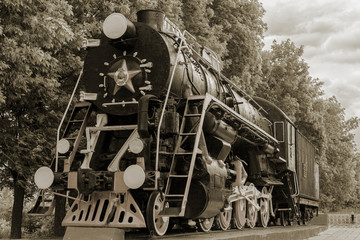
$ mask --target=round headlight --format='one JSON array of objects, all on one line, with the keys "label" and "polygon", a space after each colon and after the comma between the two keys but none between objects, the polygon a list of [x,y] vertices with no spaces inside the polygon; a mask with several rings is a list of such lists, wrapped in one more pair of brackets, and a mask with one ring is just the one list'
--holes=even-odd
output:
[{"label": "round headlight", "polygon": [[141,153],[144,148],[144,142],[140,139],[138,138],[136,138],[131,141],[130,140],[129,147],[129,151],[136,154]]},{"label": "round headlight", "polygon": [[57,147],[57,149],[58,153],[63,154],[68,153],[66,152],[70,151],[71,147],[71,143],[66,139],[62,139],[58,142]]},{"label": "round headlight", "polygon": [[104,21],[103,26],[103,31],[106,36],[111,39],[117,39],[124,35],[125,31],[126,33],[127,25],[127,20],[124,15],[123,15],[119,13],[113,13],[107,17]]},{"label": "round headlight", "polygon": [[45,189],[51,186],[54,180],[54,176],[53,172],[50,168],[43,166],[45,167],[40,167],[36,172],[34,176],[34,179],[35,183],[39,189]]},{"label": "round headlight", "polygon": [[136,189],[142,186],[145,180],[145,173],[143,169],[138,165],[132,165],[128,167],[127,168],[124,173],[123,178],[125,185],[131,189]]}]

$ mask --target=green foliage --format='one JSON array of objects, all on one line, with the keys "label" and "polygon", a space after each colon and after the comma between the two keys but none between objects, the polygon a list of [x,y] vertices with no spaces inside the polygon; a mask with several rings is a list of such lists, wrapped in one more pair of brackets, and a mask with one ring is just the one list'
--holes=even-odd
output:
[{"label": "green foliage", "polygon": [[226,41],[220,39],[219,34],[222,30],[222,26],[215,24],[211,24],[210,20],[214,17],[214,12],[212,8],[213,0],[205,0],[207,1],[199,0],[183,0],[183,7],[182,7],[184,27],[189,33],[196,37],[197,41],[202,45],[207,47],[211,49],[221,57],[226,54]]},{"label": "green foliage", "polygon": [[65,0],[55,0],[13,1],[5,0],[1,2],[0,15],[1,32],[0,37],[0,89],[1,93],[0,110],[0,170],[1,188],[8,186],[21,190],[15,191],[13,211],[11,237],[21,237],[21,220],[24,190],[32,185],[26,183],[31,182],[35,171],[40,165],[48,165],[51,160],[53,147],[55,142],[56,128],[64,103],[65,95],[59,87],[63,79],[72,71],[76,71],[80,61],[73,55],[69,54],[69,45],[76,39],[70,24],[72,16],[71,6]]},{"label": "green foliage", "polygon": [[309,117],[314,111],[313,107],[314,99],[318,99],[322,94],[321,87],[322,83],[315,79],[309,76],[307,63],[301,58],[303,53],[303,47],[297,47],[289,39],[279,44],[275,40],[270,51],[265,51],[263,54],[263,76],[264,80],[258,87],[257,92],[263,97],[273,102],[283,110],[294,121],[301,121],[305,117]]},{"label": "green foliage", "polygon": [[359,156],[356,152],[354,141],[354,136],[350,131],[358,127],[359,119],[353,118],[345,121],[345,112],[334,96],[324,101],[324,109],[323,114],[324,120],[325,136],[322,149],[323,155],[320,162],[321,169],[322,171],[320,181],[322,187],[322,202],[325,207],[332,209],[335,207],[343,207],[350,203],[357,203],[358,195],[357,196],[358,181],[356,177],[357,171],[359,168]]},{"label": "green foliage", "polygon": [[0,208],[0,214],[1,212],[0,221],[0,239],[3,238],[9,238],[10,236],[10,224],[11,216],[12,198],[13,200],[12,191],[8,188],[3,188],[0,192],[0,203],[1,201]]},{"label": "green foliage", "polygon": [[38,217],[30,216],[26,214],[24,214],[25,216],[23,220],[23,229],[25,233],[31,235],[33,239],[34,238],[48,238],[54,236],[53,226],[54,224],[54,216]]},{"label": "green foliage", "polygon": [[10,236],[10,222],[8,221],[6,221],[2,218],[0,218],[0,239],[2,239],[9,238]]},{"label": "green foliage", "polygon": [[[60,0],[12,1],[4,0],[0,12],[1,31],[0,40],[0,68],[0,87],[3,99],[0,109],[0,134],[4,137],[0,138],[0,158],[1,164],[27,178],[28,174],[32,175],[39,163],[43,164],[49,160],[54,136],[54,125],[58,120],[59,97],[61,93],[58,88],[60,85],[58,80],[66,70],[62,69],[65,56],[60,50],[74,39],[73,31],[67,22],[72,15],[71,6],[65,1]],[[2,168],[1,176],[5,178],[10,173]]]},{"label": "green foliage", "polygon": [[[52,229],[53,220],[53,216],[43,217],[39,217],[29,216],[26,212],[30,210],[32,206],[33,199],[26,202],[25,209],[23,215],[23,231],[27,234],[31,234],[32,237],[49,237],[53,236]],[[13,199],[13,191],[9,188],[4,187],[0,192],[0,214],[1,212],[0,221],[0,238],[10,238],[10,231],[11,211]]]},{"label": "green foliage", "polygon": [[224,74],[235,82],[240,84],[242,88],[252,95],[260,82],[261,82],[261,64],[262,66],[261,54],[263,45],[263,34],[267,27],[262,18],[265,12],[261,4],[256,0],[241,0],[237,1],[219,0],[213,0],[213,6],[214,16],[211,20],[212,26],[221,26],[216,29],[219,40],[225,42],[226,50],[226,54],[223,59],[225,64],[224,69]]}]

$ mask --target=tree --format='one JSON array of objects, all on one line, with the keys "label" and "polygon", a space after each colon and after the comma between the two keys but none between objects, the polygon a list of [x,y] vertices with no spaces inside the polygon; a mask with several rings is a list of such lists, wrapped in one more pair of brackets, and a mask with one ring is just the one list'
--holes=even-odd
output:
[{"label": "tree", "polygon": [[58,107],[61,102],[58,79],[63,71],[61,59],[65,59],[60,50],[73,39],[74,35],[66,20],[72,15],[71,8],[64,0],[53,0],[17,1],[3,0],[0,12],[0,49],[0,88],[1,92],[0,113],[0,148],[1,178],[11,180],[2,182],[3,186],[9,183],[14,190],[14,202],[12,215],[11,238],[21,238],[21,224],[23,204],[25,189],[25,181],[30,181],[32,175],[39,164],[44,164],[49,161],[52,152],[50,143],[54,142],[54,123],[58,122]]},{"label": "tree", "polygon": [[315,140],[324,138],[325,131],[323,121],[323,102],[322,98],[323,92],[321,88],[323,84],[319,79],[310,77],[308,70],[309,66],[302,57],[303,53],[303,46],[298,47],[289,39],[280,43],[274,41],[270,51],[264,51],[262,55],[262,64],[263,80],[255,90],[257,95],[269,100],[275,104],[284,111],[295,124],[302,133],[315,143],[317,148],[320,149],[323,144]]},{"label": "tree", "polygon": [[226,54],[226,43],[225,39],[219,39],[219,33],[223,30],[221,25],[215,24],[210,24],[210,19],[214,17],[214,12],[212,8],[213,0],[183,0],[183,6],[182,10],[183,14],[183,20],[185,29],[194,36],[195,36],[198,42],[202,45],[209,48],[220,56],[220,57]]},{"label": "tree", "polygon": [[340,207],[345,207],[345,203],[350,203],[355,204],[359,196],[357,193],[357,187],[358,183],[355,170],[360,159],[356,151],[354,140],[354,136],[351,132],[352,130],[357,128],[359,124],[359,118],[350,118],[349,120],[345,120],[345,111],[335,97],[331,97],[331,98],[324,100],[324,108],[322,112],[324,119],[325,137],[323,143],[322,155],[319,162],[320,166],[320,183],[323,187],[321,190],[321,196],[322,206],[334,210],[338,209]]},{"label": "tree", "polygon": [[294,121],[308,121],[313,117],[309,116],[314,112],[313,107],[314,101],[320,97],[323,93],[321,89],[322,83],[317,79],[313,79],[308,72],[309,66],[302,57],[303,53],[303,47],[298,47],[289,39],[278,44],[275,40],[270,51],[264,51],[263,56],[263,75],[264,81],[258,86],[257,93],[261,96],[273,102],[283,110]]},{"label": "tree", "polygon": [[262,18],[263,18],[265,11],[261,4],[256,0],[241,0],[237,1],[219,0],[214,0],[212,7],[214,15],[211,19],[210,26],[219,26],[216,33],[220,42],[225,42],[226,50],[223,58],[224,64],[224,74],[232,80],[240,85],[244,90],[250,94],[254,94],[254,91],[262,80],[261,68],[262,64],[261,56],[263,44],[263,35],[267,27]]}]

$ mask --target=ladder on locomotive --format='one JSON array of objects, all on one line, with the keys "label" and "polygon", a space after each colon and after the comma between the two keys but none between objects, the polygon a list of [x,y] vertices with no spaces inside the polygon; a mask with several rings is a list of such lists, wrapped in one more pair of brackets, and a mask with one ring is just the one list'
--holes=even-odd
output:
[{"label": "ladder on locomotive", "polygon": [[[58,159],[64,159],[64,167],[63,172],[70,172],[70,167],[75,157],[76,153],[81,141],[81,138],[84,132],[86,125],[86,123],[89,118],[91,111],[91,103],[85,102],[79,102],[81,103],[76,103],[70,116],[69,120],[66,125],[62,138],[67,140],[73,142],[73,150],[66,154],[58,155]],[[50,196],[45,196],[45,191],[41,189],[41,191],[37,198],[36,202],[34,206],[28,213],[34,216],[44,216],[51,215],[54,209],[55,205],[55,199],[53,194]],[[56,165],[54,169],[57,169]],[[55,158],[53,162],[54,164]]]},{"label": "ladder on locomotive", "polygon": [[[199,144],[202,133],[203,124],[207,105],[205,100],[205,96],[192,96],[187,99],[177,142],[173,155],[167,183],[164,194],[163,209],[160,215],[174,217],[184,216],[191,182],[196,159],[197,155],[202,153],[199,148]],[[191,151],[185,151],[181,148],[189,137],[195,137]],[[186,129],[186,124],[191,117],[196,122],[190,130]],[[197,106],[202,106],[201,113],[191,111],[197,108]],[[190,159],[190,161],[184,161],[185,158]],[[188,168],[188,172],[183,170]],[[182,170],[178,171],[181,166]]]},{"label": "ladder on locomotive", "polygon": [[86,127],[86,124],[89,118],[91,111],[91,103],[87,102],[80,102],[75,104],[69,119],[64,130],[62,138],[72,142],[73,148],[69,153],[58,156],[64,159],[64,167],[63,172],[69,172],[72,163],[75,157],[77,150],[79,146]]}]

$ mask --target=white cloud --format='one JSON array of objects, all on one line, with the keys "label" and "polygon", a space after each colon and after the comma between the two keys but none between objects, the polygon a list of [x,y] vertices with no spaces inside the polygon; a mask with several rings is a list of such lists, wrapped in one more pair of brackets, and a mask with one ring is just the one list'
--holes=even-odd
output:
[{"label": "white cloud", "polygon": [[[264,20],[268,25],[268,30],[264,37],[265,49],[269,49],[274,39],[280,42],[289,38],[298,46],[304,45],[304,58],[311,68],[309,70],[312,77],[317,78],[324,82],[324,89],[326,96],[330,96],[335,95],[345,109],[348,117],[356,116],[360,117],[360,6],[360,2],[355,0],[340,1],[336,0],[259,0],[263,5],[266,11]],[[360,128],[357,137],[360,144]]]},{"label": "white cloud", "polygon": [[[344,51],[351,51],[355,49],[360,49],[360,21],[356,22],[355,22],[348,26],[343,28],[343,29],[329,36],[329,37],[325,43],[324,42],[325,47],[329,50],[335,50],[340,49]],[[360,10],[359,13],[360,15]]]},{"label": "white cloud", "polygon": [[293,0],[262,0],[264,8],[267,12],[265,15],[264,19],[270,27],[269,28],[268,35],[292,35],[302,33],[317,32],[327,30],[327,32],[330,30],[335,31],[339,24],[331,24],[334,18],[338,18],[346,9],[346,2],[345,4],[341,1],[313,1],[307,0],[303,1]]}]

